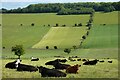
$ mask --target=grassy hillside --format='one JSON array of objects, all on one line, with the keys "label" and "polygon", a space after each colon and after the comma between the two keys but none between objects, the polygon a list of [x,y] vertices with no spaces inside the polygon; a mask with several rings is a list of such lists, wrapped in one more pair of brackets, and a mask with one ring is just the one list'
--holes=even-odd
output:
[{"label": "grassy hillside", "polygon": [[54,13],[41,13],[39,14],[2,14],[3,21],[3,25],[6,27],[11,26],[9,25],[13,26],[17,26],[16,27],[20,25],[18,24],[22,24],[21,23],[25,25],[23,26],[28,26],[32,23],[35,23],[36,26],[40,26],[43,25],[41,26],[51,24],[51,26],[53,26],[57,23],[63,25],[61,24],[65,24],[69,26],[72,26],[76,23],[81,23],[86,24],[87,20],[88,22],[89,16],[90,15],[57,15]]},{"label": "grassy hillside", "polygon": [[[89,15],[75,15],[59,16],[52,13],[48,13],[50,14],[2,14],[3,22],[3,46],[7,47],[5,48],[10,48],[12,46],[17,44],[21,44],[24,45],[25,48],[30,48],[35,44],[41,40],[42,38],[48,31],[51,27],[46,26],[49,24],[52,26],[55,26],[56,22],[57,23],[60,25],[66,24],[68,26],[72,26],[76,23],[81,23],[85,24],[89,18]],[[31,23],[35,23],[35,26],[33,27],[32,28]],[[20,26],[20,24],[23,24],[23,26]],[[45,26],[45,27],[43,26],[44,24]]]},{"label": "grassy hillside", "polygon": [[[7,69],[4,67],[6,63],[13,61],[13,60],[18,57],[12,53],[11,50],[11,46],[18,44],[22,44],[25,48],[25,54],[21,56],[22,62],[23,63],[32,65],[37,66],[44,66],[49,68],[53,68],[52,66],[48,66],[44,65],[45,62],[56,59],[54,56],[63,56],[67,59],[71,56],[78,56],[83,59],[83,58],[90,59],[90,60],[95,59],[104,60],[105,62],[102,63],[98,62],[97,65],[93,66],[84,66],[82,61],[77,61],[73,62],[69,61],[66,63],[72,65],[78,64],[82,65],[79,69],[78,74],[67,74],[67,78],[117,78],[118,76],[118,28],[117,13],[119,12],[104,13],[100,13],[96,12],[94,16],[94,21],[93,26],[90,31],[90,33],[87,38],[83,43],[81,48],[77,49],[72,49],[70,54],[65,53],[64,50],[65,47],[70,47],[74,45],[79,45],[79,42],[81,38],[81,34],[83,34],[86,32],[85,27],[70,27],[72,26],[76,23],[83,23],[84,26],[89,19],[89,15],[73,15],[59,16],[52,13],[44,14],[4,14],[2,15],[3,19],[3,44],[6,48],[2,50],[2,70],[3,74],[2,77],[5,78],[42,78],[39,76],[41,76],[38,71],[33,73],[27,72],[18,72],[15,70]],[[40,45],[37,47],[44,47],[41,45],[46,45],[45,41],[46,42],[51,46],[52,45],[58,45],[64,49],[51,49],[45,50],[47,49],[41,49],[31,48],[31,47],[36,44]],[[41,59],[37,62],[31,62],[30,60],[32,56],[40,58]],[[68,25],[65,27],[52,27],[57,23],[60,25],[64,24]],[[107,62],[108,60],[112,60],[114,62],[110,64]],[[30,26],[31,23],[35,23],[35,26]],[[45,26],[49,24],[51,25],[51,27]],[[23,26],[19,26],[22,22]],[[65,72],[65,69],[61,71]],[[105,24],[107,25],[102,25],[100,24]],[[60,43],[55,43],[55,42],[59,42]],[[111,59],[106,59],[109,58]]]},{"label": "grassy hillside", "polygon": [[91,30],[90,33],[89,37],[85,40],[82,46],[84,48],[90,48],[88,49],[93,48],[117,48],[118,46],[118,25],[104,25],[106,26],[100,25],[94,25]]},{"label": "grassy hillside", "polygon": [[92,24],[118,24],[118,11],[116,11],[114,12],[104,13],[100,12],[96,12],[94,16],[94,23]]},{"label": "grassy hillside", "polygon": [[45,49],[46,46],[48,46],[51,48],[49,49],[54,49],[54,46],[57,46],[59,48],[73,48],[74,44],[75,46],[79,46],[80,45],[80,41],[82,38],[82,37],[86,32],[86,27],[76,27],[78,28],[74,27],[55,27],[51,28],[47,34],[43,37],[41,41],[33,46],[33,48],[41,48]]}]

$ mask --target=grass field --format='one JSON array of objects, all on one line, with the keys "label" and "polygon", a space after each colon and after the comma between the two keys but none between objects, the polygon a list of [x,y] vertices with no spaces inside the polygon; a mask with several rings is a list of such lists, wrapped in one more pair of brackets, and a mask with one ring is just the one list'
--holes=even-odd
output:
[{"label": "grass field", "polygon": [[[5,78],[40,78],[40,76],[39,72],[35,72],[31,73],[27,72],[18,72],[15,70],[8,69],[4,68],[5,64],[9,62],[13,61],[18,57],[11,52],[11,47],[17,44],[22,44],[24,47],[26,54],[22,55],[21,58],[24,61],[21,63],[30,64],[36,66],[42,66],[40,65],[50,68],[54,68],[51,66],[45,66],[44,64],[45,62],[50,60],[54,60],[56,58],[53,56],[64,56],[66,59],[71,56],[79,56],[80,58],[95,59],[105,60],[105,62],[103,63],[99,63],[95,66],[87,66],[82,65],[82,63],[82,61],[78,61],[72,62],[68,61],[66,64],[74,65],[75,64],[79,64],[83,66],[79,68],[78,74],[67,74],[67,78],[117,78],[118,76],[118,20],[117,22],[118,17],[117,10],[116,12],[106,13],[104,13],[96,12],[94,16],[94,21],[93,26],[90,31],[90,33],[87,38],[83,43],[81,48],[77,49],[72,49],[70,54],[65,53],[64,50],[65,47],[70,47],[74,45],[78,45],[82,35],[86,32],[85,27],[71,27],[76,23],[82,23],[84,26],[89,19],[89,15],[70,15],[64,16],[66,15],[59,16],[52,13],[42,14],[4,14],[2,15],[3,19],[3,41],[2,43],[6,48],[2,50],[2,73],[3,73],[2,77]],[[38,46],[43,48],[43,46],[47,44],[45,42],[51,46],[52,45],[58,45],[64,48],[55,50],[56,49],[50,49],[46,50],[44,49],[32,48],[35,44],[40,45]],[[40,61],[36,62],[31,62],[30,59],[32,56],[40,58]],[[66,24],[66,27],[53,27],[57,22],[59,25]],[[112,64],[107,63],[109,57],[113,62]],[[35,26],[30,26],[31,23],[35,23]],[[47,26],[49,23],[52,27]],[[107,24],[104,26],[100,24],[102,24]],[[21,27],[20,24],[24,24]],[[65,72],[65,69],[61,71]],[[60,43],[55,43],[56,41]]]},{"label": "grass field", "polygon": [[55,27],[51,28],[47,34],[43,37],[41,41],[33,46],[33,48],[40,48],[45,49],[46,46],[49,46],[50,49],[54,49],[54,46],[57,46],[59,48],[73,48],[74,45],[79,46],[80,44],[80,40],[81,42],[82,36],[87,32],[86,28],[87,29],[86,27],[76,27],[78,28],[74,27]]},{"label": "grass field", "polygon": [[[77,15],[59,16],[52,13],[48,14],[4,14],[2,15],[3,21],[3,46],[5,46],[7,48],[11,48],[11,46],[18,44],[23,44],[25,48],[30,48],[35,44],[41,40],[42,38],[48,31],[51,27],[55,26],[56,22],[57,23],[60,25],[66,24],[68,26],[72,26],[76,23],[81,23],[85,24],[88,20],[89,19],[89,15]],[[35,26],[33,27],[32,28],[31,23],[35,23]],[[52,26],[50,27],[46,26],[49,24]],[[23,26],[20,26],[20,24],[23,24]],[[42,25],[46,25],[45,27]]]},{"label": "grass field", "polygon": [[100,25],[95,25],[93,26],[91,32],[90,30],[90,35],[89,36],[84,42],[82,46],[84,48],[89,48],[87,49],[92,48],[117,48],[118,46],[118,25],[114,25],[113,24],[109,25],[104,25],[106,26]]},{"label": "grass field", "polygon": [[114,11],[116,12],[104,13],[99,12],[95,13],[94,17],[94,21],[93,24],[119,24],[118,21],[118,11]]}]

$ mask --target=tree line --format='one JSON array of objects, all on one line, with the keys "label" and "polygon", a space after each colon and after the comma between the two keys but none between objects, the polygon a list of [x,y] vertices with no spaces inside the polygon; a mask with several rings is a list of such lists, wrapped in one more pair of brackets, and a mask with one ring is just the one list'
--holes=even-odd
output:
[{"label": "tree line", "polygon": [[2,8],[0,11],[2,11],[2,13],[57,13],[58,15],[62,15],[77,14],[90,14],[94,11],[98,11],[109,12],[114,11],[118,11],[120,10],[119,6],[120,8],[120,2],[101,2],[97,3],[93,2],[85,2],[87,3],[83,2],[84,3],[78,2],[80,3],[56,3],[40,4],[30,4],[29,6],[22,8],[13,9],[9,10]]}]

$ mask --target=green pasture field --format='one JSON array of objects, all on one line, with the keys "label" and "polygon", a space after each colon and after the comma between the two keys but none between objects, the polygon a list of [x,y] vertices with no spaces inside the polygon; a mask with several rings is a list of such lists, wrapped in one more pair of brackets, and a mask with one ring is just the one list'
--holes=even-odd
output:
[{"label": "green pasture field", "polygon": [[94,48],[117,48],[118,46],[118,25],[116,24],[117,25],[110,24],[112,25],[108,24],[110,25],[104,25],[106,26],[100,25],[94,25],[91,30],[89,35],[85,41],[84,42],[82,46],[84,48],[89,48],[87,49]]},{"label": "green pasture field", "polygon": [[[56,59],[54,56],[63,56],[67,59],[71,56],[78,56],[83,59],[84,58],[90,59],[90,60],[94,59],[105,60],[105,62],[103,63],[99,63],[98,61],[97,65],[93,66],[83,66],[81,61],[70,62],[69,60],[66,64],[68,64],[73,65],[78,64],[82,65],[79,69],[78,74],[67,74],[67,78],[117,78],[118,76],[118,28],[117,13],[119,12],[115,11],[117,12],[105,13],[96,12],[94,16],[94,22],[89,34],[83,43],[80,49],[72,49],[70,54],[65,53],[63,49],[47,49],[49,50],[44,49],[40,49],[32,48],[32,46],[33,46],[40,41],[43,41],[41,42],[39,43],[45,44],[42,42],[44,41],[51,42],[46,40],[53,38],[50,40],[55,40],[55,38],[51,37],[51,34],[55,33],[55,31],[51,31],[55,25],[57,22],[60,26],[56,28],[64,28],[60,25],[65,24],[66,24],[66,27],[63,27],[68,30],[66,31],[71,31],[66,34],[68,37],[65,36],[67,41],[67,38],[71,36],[74,40],[79,39],[75,37],[73,36],[76,36],[80,38],[79,36],[85,32],[81,33],[80,34],[79,29],[83,28],[84,30],[85,26],[79,27],[71,27],[76,23],[82,23],[84,26],[86,23],[89,19],[89,15],[66,15],[59,16],[52,13],[42,14],[2,14],[3,20],[2,29],[3,27],[3,39],[2,43],[6,48],[2,50],[2,73],[3,73],[2,77],[5,78],[41,78],[41,76],[38,71],[30,73],[31,72],[18,72],[15,70],[7,69],[4,67],[6,63],[13,61],[18,57],[11,52],[11,47],[17,44],[21,44],[24,46],[25,52],[27,54],[22,55],[21,58],[23,60],[22,63],[37,66],[44,66],[49,68],[53,68],[52,66],[48,66],[44,65],[45,62]],[[31,56],[40,58],[41,59],[37,62],[31,62],[30,60]],[[57,29],[62,31],[53,35],[56,37],[59,39],[58,35],[60,35],[66,32],[65,30],[59,29]],[[60,46],[64,47],[63,44],[68,46],[72,44],[71,39],[70,43],[71,42],[70,44],[66,42],[61,43]],[[110,64],[106,61],[111,60],[114,62]],[[74,42],[73,41],[73,46],[75,42],[75,46],[78,42],[79,41]],[[35,23],[35,26],[31,26],[31,23]],[[107,24],[105,26],[101,25],[103,24]],[[47,34],[47,39],[43,39],[45,38]],[[21,27],[20,24],[24,24]],[[76,32],[75,32],[71,30],[76,30]],[[62,70],[63,73],[66,70]],[[49,24],[52,26],[47,26]],[[106,58],[110,58],[111,59],[106,59]]]},{"label": "green pasture field", "polygon": [[101,12],[96,12],[94,16],[94,20],[93,24],[119,24],[118,21],[118,11],[114,11],[114,12],[105,13]]},{"label": "green pasture field", "polygon": [[[76,23],[81,23],[86,24],[87,20],[88,22],[89,16],[90,15],[71,15],[63,16],[65,15],[59,16],[53,13],[45,13],[43,14],[2,14],[3,24],[2,28],[3,30],[3,46],[7,47],[5,48],[10,48],[14,45],[19,44],[24,44],[22,45],[26,48],[30,48],[42,39],[43,36],[48,32],[50,28],[54,26],[55,26],[56,23],[60,24],[58,25],[60,26],[64,24],[67,26],[71,26],[71,27]],[[31,23],[35,23],[35,27],[31,26]],[[20,24],[23,24],[23,26],[20,26]],[[49,23],[51,27],[49,27],[48,26]],[[44,26],[45,24],[45,28]]]},{"label": "green pasture field", "polygon": [[54,49],[54,46],[56,46],[59,48],[57,49],[62,48],[73,48],[74,45],[79,47],[80,43],[81,40],[83,35],[86,34],[87,30],[86,29],[88,28],[84,27],[54,27],[52,28],[51,28],[47,34],[43,37],[41,41],[36,44],[31,48],[34,48],[45,49],[46,46],[49,46],[50,49]]},{"label": "green pasture field", "polygon": [[[82,65],[82,61],[78,61],[72,62],[69,61],[65,64],[69,64],[73,65],[77,64],[81,64],[81,66],[78,71],[78,74],[67,74],[66,78],[117,78],[118,76],[118,61],[115,59],[110,59],[114,62],[112,64],[107,62],[109,60],[105,59],[104,60],[106,62],[102,63],[96,63],[98,64],[94,66],[90,66]],[[2,66],[3,74],[3,78],[9,78],[7,77],[12,78],[41,78],[41,74],[37,71],[38,72],[30,72],[32,73],[28,72],[19,72],[15,70],[17,69],[7,69],[3,67],[5,66]],[[42,59],[39,61],[35,62],[31,62],[30,59],[24,60],[21,62],[23,63],[32,65],[37,66],[44,66],[48,68],[53,68],[52,66],[48,66],[44,65],[44,63],[50,60],[54,60],[56,58],[48,58],[46,59]],[[10,60],[4,59],[3,61],[3,65],[5,65],[8,61],[11,62],[9,61],[13,61],[15,60]],[[65,72],[65,70],[60,70],[63,72]],[[100,59],[102,60],[104,59]]]}]

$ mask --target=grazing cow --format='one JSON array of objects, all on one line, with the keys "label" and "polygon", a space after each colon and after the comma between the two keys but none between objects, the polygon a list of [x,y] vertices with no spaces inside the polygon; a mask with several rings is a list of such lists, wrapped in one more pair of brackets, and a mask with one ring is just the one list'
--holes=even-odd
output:
[{"label": "grazing cow", "polygon": [[16,69],[16,62],[21,62],[23,60],[18,60],[20,59],[16,60],[12,62],[7,63],[5,66],[5,68],[14,69]]},{"label": "grazing cow", "polygon": [[98,61],[100,62],[104,62],[104,60],[100,60],[102,61]]},{"label": "grazing cow", "polygon": [[81,60],[84,61],[88,61],[90,60],[84,59]]},{"label": "grazing cow", "polygon": [[53,66],[56,68],[54,69],[66,69],[71,65],[67,64],[62,64],[58,62],[56,62],[56,64],[55,62]]},{"label": "grazing cow", "polygon": [[108,60],[108,63],[112,63],[111,59],[109,62]]},{"label": "grazing cow", "polygon": [[66,74],[62,72],[55,69],[49,69],[41,66],[36,68],[40,69],[39,70],[39,73],[41,73],[41,77],[66,77]]},{"label": "grazing cow", "polygon": [[58,61],[64,63],[68,61],[65,59],[58,59]]},{"label": "grazing cow", "polygon": [[34,72],[39,70],[35,67],[31,65],[22,64],[18,63],[17,71],[25,71]]},{"label": "grazing cow", "polygon": [[96,64],[98,60],[96,58],[95,60],[89,61],[84,62],[83,65],[96,65]]},{"label": "grazing cow", "polygon": [[54,63],[59,62],[59,59],[55,59],[57,60],[46,62],[45,65],[54,65]]},{"label": "grazing cow", "polygon": [[82,66],[77,64],[73,66],[69,66],[66,70],[66,73],[79,73],[77,72],[79,69],[80,66]]},{"label": "grazing cow", "polygon": [[40,59],[38,58],[34,58],[32,57],[31,61],[38,61]]},{"label": "grazing cow", "polygon": [[39,70],[37,68],[31,65],[21,64],[20,63],[19,58],[15,64],[16,64],[17,71],[27,71],[31,72]]},{"label": "grazing cow", "polygon": [[72,57],[69,57],[68,60],[73,61],[77,61],[74,59],[72,59]]},{"label": "grazing cow", "polygon": [[50,61],[45,63],[45,65],[52,65],[57,62],[61,62],[64,63],[68,60],[64,59],[55,59],[57,60]]},{"label": "grazing cow", "polygon": [[67,64],[61,64],[59,61],[59,59],[55,59],[57,60],[47,62],[47,63],[44,64],[47,65],[52,65],[56,68],[54,69],[65,69],[71,65]]},{"label": "grazing cow", "polygon": [[77,56],[72,56],[72,58],[80,58]]},{"label": "grazing cow", "polygon": [[81,61],[81,59],[77,59],[77,61]]},{"label": "grazing cow", "polygon": [[15,62],[10,62],[5,65],[5,68],[16,69],[16,65],[14,64],[18,61],[13,61]]}]

